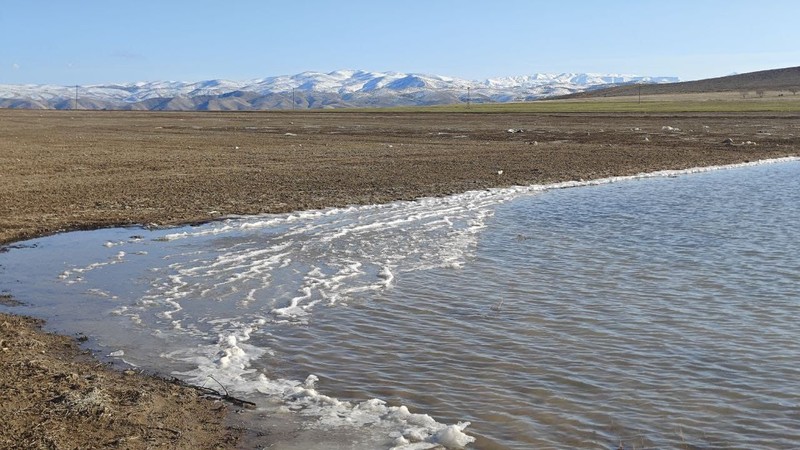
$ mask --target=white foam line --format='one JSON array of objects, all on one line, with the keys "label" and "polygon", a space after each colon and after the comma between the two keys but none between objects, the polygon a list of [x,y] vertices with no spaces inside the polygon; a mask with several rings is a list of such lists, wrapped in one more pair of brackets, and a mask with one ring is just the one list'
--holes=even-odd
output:
[{"label": "white foam line", "polygon": [[289,244],[276,246],[265,250],[249,250],[232,255],[219,255],[213,263],[202,263],[198,260],[192,261],[195,265],[187,268],[184,264],[178,263],[173,264],[168,267],[185,277],[197,279],[219,279],[222,274],[231,274],[222,280],[201,290],[199,294],[203,298],[213,291],[228,285],[245,280],[259,280],[264,286],[268,285],[271,276],[270,272],[279,265],[284,264],[290,254],[289,252],[273,254],[274,251],[285,250]]},{"label": "white foam line", "polygon": [[125,262],[124,258],[126,254],[124,251],[119,251],[117,254],[110,258],[105,262],[98,262],[90,264],[81,268],[77,268],[67,269],[57,276],[60,280],[64,280],[68,284],[72,284],[84,281],[83,277],[79,276],[72,280],[68,279],[74,274],[82,274],[107,266]]},{"label": "white foam line", "polygon": [[312,298],[312,288],[308,286],[305,286],[300,289],[303,295],[292,298],[288,306],[281,308],[276,308],[272,309],[271,313],[279,317],[288,318],[298,318],[308,314],[307,310],[299,306],[302,301]]},{"label": "white foam line", "polygon": [[221,330],[216,344],[207,346],[176,351],[162,356],[195,364],[197,368],[187,372],[174,372],[195,384],[204,385],[213,379],[215,383],[236,387],[237,391],[246,393],[259,392],[272,399],[280,399],[286,409],[305,416],[316,417],[316,422],[309,426],[324,430],[342,427],[369,427],[373,432],[384,433],[391,441],[392,448],[407,450],[436,448],[442,446],[446,448],[463,448],[475,440],[464,432],[469,422],[447,425],[437,422],[429,415],[411,413],[406,406],[387,406],[383,400],[375,399],[352,403],[322,394],[315,388],[319,378],[312,374],[303,381],[280,379],[271,380],[251,367],[253,361],[271,351],[248,344],[252,333],[267,322],[261,317],[248,324],[232,321],[226,324],[234,329]]},{"label": "white foam line", "polygon": [[[367,231],[372,231],[376,229],[398,228],[404,225],[414,223],[421,223],[431,219],[437,219],[430,222],[437,222],[443,220],[442,217],[451,214],[462,213],[469,209],[461,205],[456,205],[444,208],[440,207],[433,209],[426,205],[424,211],[421,204],[417,205],[413,203],[397,203],[389,204],[390,210],[384,211],[380,211],[370,216],[371,222],[366,224],[354,224],[347,226],[330,236],[326,236],[324,240],[331,240],[349,233],[357,234]],[[405,208],[399,208],[399,206],[405,206]]]},{"label": "white foam line", "polygon": [[[200,265],[186,270],[187,275],[192,275],[198,272],[202,272],[214,274],[248,266],[244,264],[237,266],[233,264],[238,263],[245,263],[264,255],[271,255],[278,251],[284,250],[289,244],[266,249],[250,250],[232,254],[225,254],[218,256],[214,262],[207,265]],[[212,270],[220,267],[224,268],[218,272]]]},{"label": "white foam line", "polygon": [[117,299],[118,297],[117,296],[110,293],[101,289],[93,288],[95,289],[88,289],[86,292],[87,294],[105,298],[113,299]]}]

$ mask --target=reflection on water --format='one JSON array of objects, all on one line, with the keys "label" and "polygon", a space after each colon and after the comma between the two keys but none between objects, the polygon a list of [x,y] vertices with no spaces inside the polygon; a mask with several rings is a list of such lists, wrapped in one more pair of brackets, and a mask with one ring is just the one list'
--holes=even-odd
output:
[{"label": "reflection on water", "polygon": [[351,428],[353,435],[375,435],[340,446],[425,448],[437,442],[452,446],[465,442],[456,422],[471,421],[465,432],[477,438],[474,448],[796,448],[800,446],[800,266],[800,161],[705,173],[545,191],[537,188],[482,192],[416,202],[237,220],[178,230],[110,230],[68,234],[37,240],[37,249],[16,249],[0,256],[0,285],[31,305],[19,311],[56,318],[50,325],[67,332],[86,331],[104,352],[123,351],[126,362],[173,372],[201,384],[210,375],[248,396],[264,394],[260,406],[314,417],[319,430]]}]

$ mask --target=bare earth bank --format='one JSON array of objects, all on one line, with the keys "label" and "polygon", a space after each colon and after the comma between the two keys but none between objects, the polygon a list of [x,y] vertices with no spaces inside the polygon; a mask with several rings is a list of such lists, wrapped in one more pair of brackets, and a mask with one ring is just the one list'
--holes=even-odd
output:
[{"label": "bare earth bank", "polygon": [[[130,224],[167,225],[212,220],[226,215],[272,213],[451,194],[476,189],[624,175],[663,169],[678,169],[798,155],[800,123],[798,114],[758,114],[600,115],[368,113],[355,112],[277,113],[169,113],[0,110],[0,244],[66,230]],[[0,313],[0,448],[231,448],[242,434],[226,421],[229,407],[190,388],[143,374],[111,370],[82,352],[71,338],[44,333],[34,319]],[[0,285],[0,304],[13,307],[13,300]]]},{"label": "bare earth bank", "polygon": [[132,371],[121,372],[100,364],[78,348],[73,338],[41,332],[39,320],[0,313],[0,439],[0,448],[53,449],[125,448],[130,449],[166,448],[173,449],[228,448],[236,444],[238,432],[225,426],[225,418],[228,410],[226,404],[203,398],[198,391],[156,377],[144,376]]}]

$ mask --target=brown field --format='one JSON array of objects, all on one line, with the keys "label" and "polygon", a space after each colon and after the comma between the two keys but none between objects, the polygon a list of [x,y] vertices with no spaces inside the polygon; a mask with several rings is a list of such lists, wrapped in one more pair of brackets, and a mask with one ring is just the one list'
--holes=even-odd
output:
[{"label": "brown field", "polygon": [[647,94],[644,90],[640,96],[635,90],[624,91],[624,95],[611,95],[586,98],[577,96],[557,99],[544,99],[538,101],[544,103],[575,103],[585,105],[591,103],[602,103],[615,102],[632,104],[641,103],[651,103],[653,113],[659,112],[659,104],[672,104],[678,102],[689,108],[698,108],[705,104],[712,104],[718,110],[710,110],[706,112],[757,112],[759,107],[764,112],[800,112],[800,94],[794,94],[788,90],[752,90],[709,92],[696,93],[692,92],[658,93]]},{"label": "brown field", "polygon": [[[730,163],[797,154],[800,132],[798,113],[598,114],[365,113],[356,111],[301,113],[181,113],[0,110],[0,243],[66,230],[129,224],[174,224],[209,220],[232,214],[253,214],[368,203],[450,194],[474,189],[636,173],[659,169]],[[756,145],[724,145],[728,137],[738,144],[749,141]],[[507,133],[511,128],[525,130],[521,133]],[[664,131],[665,125],[681,131]]]},{"label": "brown field", "polygon": [[[686,103],[707,102],[713,102],[717,101],[734,103],[740,108],[742,104],[751,103],[756,104],[767,102],[780,102],[791,105],[795,108],[800,108],[800,95],[794,94],[788,90],[759,90],[759,94],[754,90],[746,90],[740,91],[704,92],[700,93],[682,92],[659,94],[647,94],[643,92],[640,97],[634,89],[625,95],[620,95],[592,98],[591,102],[638,102],[640,98],[642,102],[682,102]],[[581,102],[587,102],[587,98],[573,98],[558,101]]]},{"label": "brown field", "polygon": [[[604,177],[664,169],[679,169],[797,155],[800,144],[799,113],[585,114],[380,112],[184,113],[48,111],[0,110],[0,244],[66,230],[130,224],[168,225],[211,220],[231,214],[271,213],[450,194],[474,189]],[[201,398],[197,391],[148,377],[111,371],[82,355],[70,339],[40,333],[31,320],[0,313],[0,448],[209,448],[233,446],[238,434],[225,426],[223,406]],[[0,285],[0,303],[11,309],[15,302]]]}]

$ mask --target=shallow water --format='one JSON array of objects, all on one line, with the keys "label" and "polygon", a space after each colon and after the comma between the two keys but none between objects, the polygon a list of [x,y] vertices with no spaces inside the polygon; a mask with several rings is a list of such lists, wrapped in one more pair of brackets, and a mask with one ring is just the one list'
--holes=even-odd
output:
[{"label": "shallow water", "polygon": [[800,257],[800,162],[794,161],[708,172],[654,177],[564,189],[581,183],[476,192],[440,199],[242,219],[173,230],[117,229],[70,233],[31,241],[0,255],[0,286],[28,305],[14,311],[45,317],[57,331],[90,334],[93,347],[131,364],[176,374],[198,384],[221,383],[236,394],[256,399],[263,410],[306,419],[305,428],[340,434],[339,448],[425,448],[438,442],[454,446],[467,442],[456,422],[470,421],[465,433],[476,438],[473,448],[800,448]]}]

